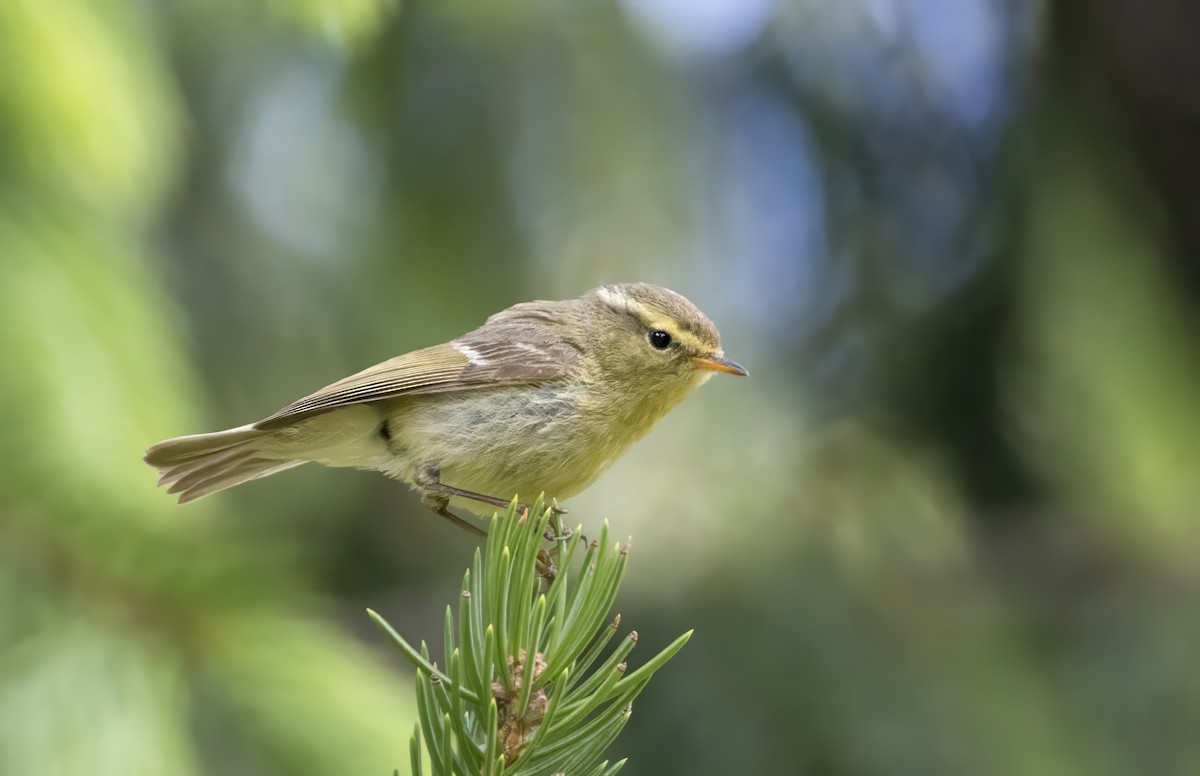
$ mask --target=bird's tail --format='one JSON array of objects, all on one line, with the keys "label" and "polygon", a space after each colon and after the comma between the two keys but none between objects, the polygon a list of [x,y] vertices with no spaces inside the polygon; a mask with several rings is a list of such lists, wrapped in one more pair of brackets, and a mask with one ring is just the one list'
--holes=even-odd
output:
[{"label": "bird's tail", "polygon": [[264,442],[271,433],[247,425],[223,431],[179,437],[163,441],[149,448],[144,457],[145,462],[156,468],[160,474],[159,485],[169,485],[168,493],[179,493],[179,503],[185,503],[256,478],[263,477],[302,464],[304,460],[283,460],[266,455]]}]

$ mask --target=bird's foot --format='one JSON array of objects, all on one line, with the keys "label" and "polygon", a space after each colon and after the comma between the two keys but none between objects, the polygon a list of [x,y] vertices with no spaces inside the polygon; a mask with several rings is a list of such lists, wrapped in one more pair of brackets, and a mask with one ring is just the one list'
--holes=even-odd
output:
[{"label": "bird's foot", "polygon": [[538,575],[544,579],[550,584],[557,578],[557,568],[554,562],[554,551],[548,552],[543,549],[538,551],[535,563]]}]

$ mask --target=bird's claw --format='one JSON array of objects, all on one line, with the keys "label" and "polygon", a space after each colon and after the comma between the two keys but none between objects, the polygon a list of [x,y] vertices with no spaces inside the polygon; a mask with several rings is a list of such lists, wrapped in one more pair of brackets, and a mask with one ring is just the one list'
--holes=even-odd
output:
[{"label": "bird's claw", "polygon": [[553,525],[547,525],[543,535],[546,540],[553,542],[566,541],[571,539],[574,535],[573,529],[563,526],[562,533],[558,533]]},{"label": "bird's claw", "polygon": [[535,563],[537,572],[540,576],[548,582],[553,582],[557,575],[557,569],[554,563],[552,553],[548,553],[544,550],[539,550],[537,554]]}]

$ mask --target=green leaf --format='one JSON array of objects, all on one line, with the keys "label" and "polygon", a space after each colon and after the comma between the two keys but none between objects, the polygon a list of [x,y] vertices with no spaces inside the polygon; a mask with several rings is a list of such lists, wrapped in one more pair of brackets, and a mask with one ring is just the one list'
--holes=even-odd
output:
[{"label": "green leaf", "polygon": [[[429,675],[435,676],[448,683],[452,683],[450,677],[443,673],[430,662],[427,657],[418,652],[410,645],[381,617],[371,609],[367,609],[368,614],[391,638],[405,656],[415,667]],[[464,688],[463,693],[473,698],[478,696]]]},{"label": "green leaf", "polygon": [[616,692],[620,692],[622,686],[635,684],[648,680],[652,674],[660,668],[684,646],[690,639],[695,630],[688,630],[649,661],[631,674],[627,675],[623,681],[618,684]]},{"label": "green leaf", "polygon": [[[370,614],[416,668],[420,742],[413,742],[414,759],[426,752],[436,776],[453,772],[521,776],[543,776],[547,773],[615,774],[625,763],[599,760],[631,716],[633,701],[653,676],[692,636],[686,632],[634,672],[628,674],[624,662],[638,640],[635,631],[605,654],[621,618],[609,616],[627,563],[627,548],[609,541],[607,523],[577,563],[581,527],[572,538],[555,540],[558,564],[553,579],[546,585],[539,556],[550,522],[561,536],[561,521],[538,501],[527,515],[517,515],[515,505],[493,517],[487,546],[475,552],[471,569],[463,576],[456,627],[451,606],[446,607],[443,629],[445,673],[431,662],[424,642],[418,652],[374,612]],[[573,573],[582,574],[577,584],[571,585]]]},{"label": "green leaf", "polygon": [[421,727],[419,722],[415,725],[410,745],[410,763],[412,776],[421,776],[423,772],[423,765],[421,743]]}]

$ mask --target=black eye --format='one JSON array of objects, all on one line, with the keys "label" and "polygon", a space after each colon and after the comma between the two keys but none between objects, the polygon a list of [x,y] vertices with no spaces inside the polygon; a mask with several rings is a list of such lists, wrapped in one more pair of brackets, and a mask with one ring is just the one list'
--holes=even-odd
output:
[{"label": "black eye", "polygon": [[660,330],[651,330],[648,335],[649,342],[655,349],[664,350],[671,345],[672,340],[671,336],[667,332]]}]

